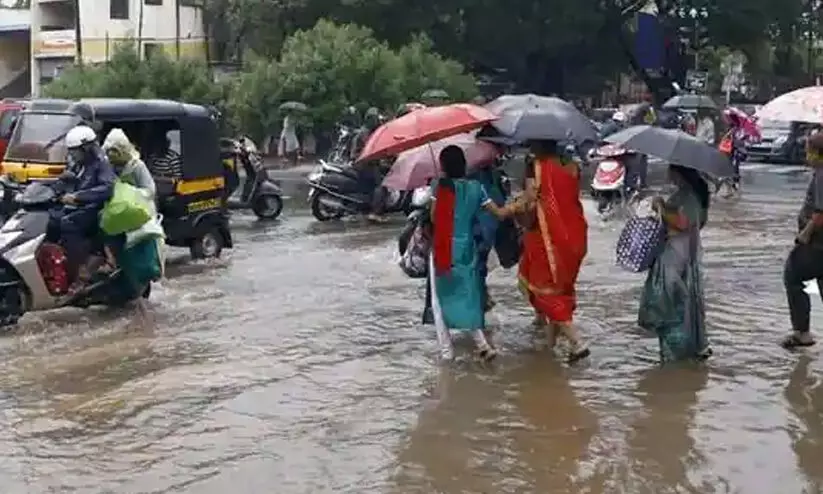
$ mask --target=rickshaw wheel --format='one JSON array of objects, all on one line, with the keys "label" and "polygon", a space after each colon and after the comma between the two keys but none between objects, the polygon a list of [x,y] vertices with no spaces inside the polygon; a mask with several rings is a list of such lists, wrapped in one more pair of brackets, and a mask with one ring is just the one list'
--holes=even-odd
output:
[{"label": "rickshaw wheel", "polygon": [[190,251],[192,259],[197,259],[218,258],[222,252],[223,246],[223,238],[217,227],[213,227],[206,230],[193,240],[190,246]]},{"label": "rickshaw wheel", "polygon": [[256,198],[252,205],[252,210],[259,219],[272,220],[279,217],[283,209],[283,201],[281,197],[276,195],[263,195],[257,198]]}]

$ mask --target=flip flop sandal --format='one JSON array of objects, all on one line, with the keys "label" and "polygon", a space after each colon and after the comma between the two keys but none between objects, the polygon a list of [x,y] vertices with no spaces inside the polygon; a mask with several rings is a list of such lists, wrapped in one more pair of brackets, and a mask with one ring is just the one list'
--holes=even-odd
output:
[{"label": "flip flop sandal", "polygon": [[486,362],[489,362],[493,360],[497,357],[497,351],[490,346],[486,346],[478,351],[478,355],[480,359]]},{"label": "flip flop sandal", "polygon": [[567,363],[570,365],[580,361],[590,356],[591,352],[589,348],[587,346],[581,350],[575,352],[571,352],[567,358]]},{"label": "flip flop sandal", "polygon": [[780,346],[787,350],[805,347],[810,347],[816,344],[816,341],[813,340],[809,341],[804,341],[799,338],[795,334],[791,334],[780,341]]}]

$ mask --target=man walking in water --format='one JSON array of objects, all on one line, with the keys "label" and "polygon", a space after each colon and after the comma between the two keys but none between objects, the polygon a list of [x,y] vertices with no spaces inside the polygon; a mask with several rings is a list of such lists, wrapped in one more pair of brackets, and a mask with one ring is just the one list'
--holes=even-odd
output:
[{"label": "man walking in water", "polygon": [[811,309],[809,296],[804,290],[806,281],[816,280],[823,293],[823,131],[812,134],[807,140],[806,151],[807,164],[813,169],[813,175],[807,190],[803,205],[798,216],[798,233],[795,240],[795,244],[786,261],[784,271],[784,284],[787,296],[792,328],[792,332],[781,341],[781,346],[787,349],[814,345],[815,341],[810,332],[810,313]]}]

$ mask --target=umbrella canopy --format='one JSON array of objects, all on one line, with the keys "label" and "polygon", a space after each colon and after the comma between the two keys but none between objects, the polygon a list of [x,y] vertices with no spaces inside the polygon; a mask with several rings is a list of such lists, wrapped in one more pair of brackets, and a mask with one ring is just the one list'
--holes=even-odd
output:
[{"label": "umbrella canopy", "polygon": [[758,120],[771,120],[787,122],[801,122],[823,124],[823,86],[811,86],[786,93],[772,100],[758,110],[756,116]]},{"label": "umbrella canopy", "polygon": [[432,89],[424,92],[421,96],[422,99],[437,99],[446,100],[450,98],[449,94],[445,90],[439,89]]},{"label": "umbrella canopy", "polygon": [[399,154],[404,151],[448,137],[478,129],[497,118],[494,114],[481,107],[469,104],[454,104],[443,106],[422,108],[385,123],[372,132],[356,162],[369,161]]},{"label": "umbrella canopy", "polygon": [[431,179],[440,176],[439,154],[446,146],[455,145],[463,149],[469,169],[492,165],[499,154],[498,149],[491,143],[479,140],[471,132],[446,138],[405,151],[399,154],[391,169],[383,181],[383,185],[394,190],[412,190],[427,185]]},{"label": "umbrella canopy", "polygon": [[305,111],[309,108],[304,103],[296,101],[288,101],[283,103],[279,107],[279,111]]},{"label": "umbrella canopy", "polygon": [[[738,108],[730,106],[724,110],[724,115],[727,119],[735,121],[737,126],[745,133],[746,137],[754,141],[760,141],[761,137],[760,130],[753,118],[749,116],[746,112]],[[732,121],[730,124],[736,124]]]},{"label": "umbrella canopy", "polygon": [[718,178],[732,176],[734,171],[731,163],[727,156],[705,142],[679,130],[662,128],[653,126],[642,125],[628,128],[605,138],[607,142],[617,144],[640,153],[656,157],[669,163],[691,168]]},{"label": "umbrella canopy", "polygon": [[599,141],[596,125],[569,102],[553,97],[544,97],[531,94],[501,96],[488,104],[486,108],[500,117],[491,127],[480,132],[479,137],[493,139],[502,142],[524,142],[530,140],[561,140],[570,139],[580,142],[588,140]]},{"label": "umbrella canopy", "polygon": [[661,107],[665,109],[712,109],[717,110],[718,108],[715,102],[708,96],[700,94],[686,94],[675,96],[666,101]]}]

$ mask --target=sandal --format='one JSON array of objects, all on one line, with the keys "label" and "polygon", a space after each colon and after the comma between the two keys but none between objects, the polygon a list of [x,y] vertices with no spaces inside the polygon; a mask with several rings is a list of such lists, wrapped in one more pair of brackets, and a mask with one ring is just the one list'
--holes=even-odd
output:
[{"label": "sandal", "polygon": [[478,354],[481,360],[486,361],[484,362],[489,362],[493,360],[497,357],[497,352],[494,348],[489,345],[485,345],[484,347],[479,349]]},{"label": "sandal", "polygon": [[780,342],[780,346],[787,350],[792,350],[797,348],[808,347],[815,345],[816,341],[810,336],[808,336],[809,339],[804,340],[800,335],[800,333],[794,332],[783,338]]},{"label": "sandal", "polygon": [[587,345],[582,348],[583,349],[578,349],[571,352],[567,358],[567,364],[571,365],[590,356],[591,352]]}]

